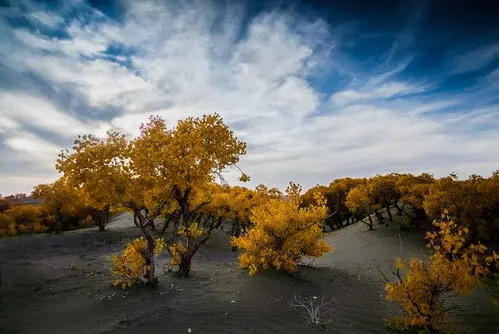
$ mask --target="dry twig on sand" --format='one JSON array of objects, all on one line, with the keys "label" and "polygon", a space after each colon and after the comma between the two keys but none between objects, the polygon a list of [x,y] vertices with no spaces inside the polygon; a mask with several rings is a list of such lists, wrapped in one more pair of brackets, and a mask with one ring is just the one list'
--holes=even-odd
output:
[{"label": "dry twig on sand", "polygon": [[322,320],[322,317],[329,312],[333,311],[333,307],[331,305],[335,300],[334,298],[328,299],[324,297],[319,298],[315,296],[308,298],[309,297],[297,296],[295,295],[289,303],[290,306],[295,308],[302,309],[304,313],[306,320],[312,325],[321,327],[325,327],[327,323]]},{"label": "dry twig on sand", "polygon": [[117,292],[113,292],[113,294],[106,296],[98,298],[97,298],[95,302],[98,303],[100,303],[106,301],[111,301],[115,295],[116,293]]}]

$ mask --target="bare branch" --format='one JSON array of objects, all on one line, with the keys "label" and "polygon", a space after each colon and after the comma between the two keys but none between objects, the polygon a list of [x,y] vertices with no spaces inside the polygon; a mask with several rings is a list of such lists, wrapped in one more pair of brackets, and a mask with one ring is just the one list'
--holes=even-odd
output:
[{"label": "bare branch", "polygon": [[[326,324],[321,320],[321,316],[325,314],[333,311],[335,309],[330,305],[336,300],[333,298],[327,300],[323,297],[319,299],[315,296],[308,298],[309,297],[297,296],[295,295],[289,303],[291,307],[300,309],[304,312],[306,320],[311,324],[315,326],[323,326]],[[328,308],[324,310],[325,306]]]}]

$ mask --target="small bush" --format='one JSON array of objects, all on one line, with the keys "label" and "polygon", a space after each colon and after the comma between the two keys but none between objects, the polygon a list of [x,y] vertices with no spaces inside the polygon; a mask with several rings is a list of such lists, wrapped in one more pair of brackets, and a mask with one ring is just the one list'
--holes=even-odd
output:
[{"label": "small bush", "polygon": [[[122,254],[111,257],[111,264],[112,268],[111,270],[113,278],[113,286],[117,287],[120,286],[123,290],[139,282],[146,283],[145,275],[148,268],[144,257],[146,246],[146,240],[142,237],[130,242],[125,249]],[[164,240],[159,237],[156,241],[156,245],[154,251],[155,256],[159,254],[166,246]]]},{"label": "small bush", "polygon": [[37,207],[30,205],[18,205],[12,207],[5,211],[5,216],[13,222],[15,227],[16,233],[22,234],[23,233],[40,232],[44,232],[47,230],[41,227],[40,212]]},{"label": "small bush", "polygon": [[394,274],[397,278],[394,282],[387,280],[386,285],[386,300],[399,304],[405,313],[402,317],[391,319],[389,323],[401,329],[417,328],[429,333],[449,328],[447,321],[449,308],[444,304],[444,295],[453,292],[459,295],[469,295],[475,286],[481,285],[482,280],[489,271],[489,266],[495,263],[499,258],[495,252],[488,256],[488,252],[486,247],[480,244],[470,244],[468,240],[469,229],[459,227],[444,214],[441,221],[435,221],[434,225],[439,231],[427,233],[428,247],[431,254],[428,263],[416,258],[410,259],[409,264],[404,263],[400,258],[396,261]]},{"label": "small bush", "polygon": [[84,228],[88,227],[92,227],[96,225],[95,221],[94,221],[90,215],[88,215],[84,220],[80,221],[79,226],[79,227]]},{"label": "small bush", "polygon": [[276,198],[252,210],[251,220],[254,225],[245,235],[233,239],[233,244],[245,251],[239,258],[240,267],[249,268],[249,274],[253,276],[257,271],[273,269],[277,271],[292,272],[297,271],[297,262],[305,256],[319,257],[332,250],[330,246],[319,239],[322,235],[322,222],[326,215],[327,211],[324,197],[317,193],[316,200],[317,205],[311,205],[304,208],[300,208],[299,193],[301,189],[298,185],[291,184],[287,191],[288,199]]},{"label": "small bush", "polygon": [[0,214],[0,237],[12,236],[17,234],[15,222],[9,217],[3,214]]}]

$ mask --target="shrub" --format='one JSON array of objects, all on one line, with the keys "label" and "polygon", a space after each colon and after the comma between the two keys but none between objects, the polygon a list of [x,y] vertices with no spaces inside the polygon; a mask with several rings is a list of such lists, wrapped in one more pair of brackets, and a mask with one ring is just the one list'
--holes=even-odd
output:
[{"label": "shrub", "polygon": [[453,292],[460,295],[469,295],[474,287],[481,284],[482,279],[488,272],[488,266],[499,259],[496,253],[486,257],[487,249],[483,244],[468,244],[468,229],[459,227],[444,214],[441,221],[435,221],[434,225],[438,228],[438,232],[428,232],[427,237],[430,254],[429,262],[425,263],[421,259],[411,258],[408,266],[399,258],[396,262],[394,274],[396,278],[396,282],[386,281],[386,300],[399,304],[405,313],[402,317],[391,319],[390,324],[406,329],[412,327],[420,328],[430,333],[443,329],[447,326],[448,309],[444,303],[444,296],[448,293]]},{"label": "shrub", "polygon": [[9,217],[3,214],[0,214],[0,237],[11,236],[16,234],[16,225],[14,221]]},{"label": "shrub", "polygon": [[293,184],[287,190],[288,195],[286,199],[278,198],[271,199],[265,204],[253,209],[250,221],[255,225],[244,235],[233,239],[233,245],[243,249],[244,253],[240,256],[239,261],[241,267],[248,268],[251,276],[260,270],[274,269],[278,271],[293,272],[297,270],[297,262],[304,256],[320,257],[333,249],[324,242],[318,240],[322,235],[322,222],[327,213],[327,209],[324,198],[319,193],[316,197],[316,205],[300,208],[299,187]]},{"label": "shrub", "polygon": [[81,228],[92,227],[96,225],[95,221],[94,221],[90,215],[87,215],[85,219],[81,221],[80,220],[79,227]]},{"label": "shrub", "polygon": [[40,217],[40,212],[37,207],[30,205],[18,205],[12,207],[5,211],[5,215],[9,218],[15,223],[15,227],[18,233],[22,233],[37,232],[34,230],[41,230]]},{"label": "shrub", "polygon": [[[130,242],[125,249],[122,254],[111,257],[111,264],[112,268],[111,270],[113,278],[113,286],[117,287],[120,286],[123,290],[138,282],[146,282],[145,276],[147,268],[145,257],[146,240],[142,237]],[[155,243],[154,256],[160,253],[165,247],[165,243],[162,238],[158,238]]]}]

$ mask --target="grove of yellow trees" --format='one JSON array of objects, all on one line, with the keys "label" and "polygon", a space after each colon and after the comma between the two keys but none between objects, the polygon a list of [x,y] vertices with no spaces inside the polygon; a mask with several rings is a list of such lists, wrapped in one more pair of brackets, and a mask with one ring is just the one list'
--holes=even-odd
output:
[{"label": "grove of yellow trees", "polygon": [[[283,195],[278,189],[259,185],[254,190],[241,186],[230,186],[224,181],[223,172],[237,164],[246,151],[246,144],[238,139],[218,114],[185,118],[170,128],[161,117],[154,116],[141,126],[139,135],[132,139],[116,131],[111,131],[102,139],[89,135],[78,136],[71,150],[62,151],[55,167],[62,175],[56,182],[36,186],[32,195],[42,200],[39,206],[15,204],[0,198],[0,237],[29,233],[58,231],[81,227],[83,222],[95,224],[103,231],[112,214],[126,210],[133,214],[143,237],[131,241],[122,253],[111,257],[113,285],[126,288],[139,281],[152,286],[156,284],[155,258],[163,249],[170,254],[170,263],[181,276],[189,277],[193,257],[218,227],[231,235],[233,251],[240,250],[239,264],[253,275],[261,271],[296,272],[303,257],[320,257],[334,249],[321,240],[326,225],[333,230],[361,219],[372,232],[376,220],[380,223],[393,220],[393,214],[404,216],[411,226],[428,228],[427,238],[430,255],[429,260],[411,259],[406,263],[400,259],[395,262],[395,280],[386,280],[386,299],[400,305],[405,315],[392,321],[403,328],[418,327],[430,332],[446,327],[447,311],[442,299],[445,293],[469,294],[474,286],[481,284],[485,276],[494,272],[499,257],[481,244],[481,240],[499,241],[499,170],[487,178],[475,175],[461,181],[454,175],[437,179],[426,173],[418,175],[393,173],[366,178],[339,178],[326,185],[316,185],[303,194],[301,186],[291,183]],[[155,222],[160,216],[166,220],[160,235],[155,228]],[[241,183],[250,178],[239,169]]]}]

